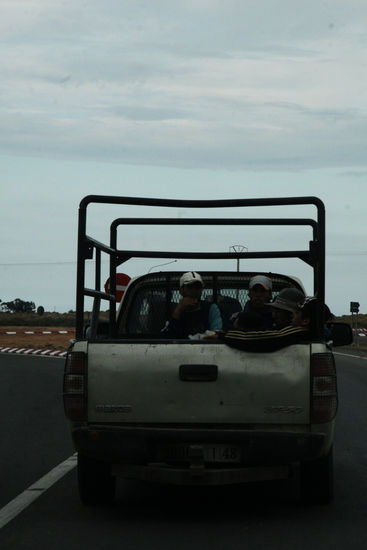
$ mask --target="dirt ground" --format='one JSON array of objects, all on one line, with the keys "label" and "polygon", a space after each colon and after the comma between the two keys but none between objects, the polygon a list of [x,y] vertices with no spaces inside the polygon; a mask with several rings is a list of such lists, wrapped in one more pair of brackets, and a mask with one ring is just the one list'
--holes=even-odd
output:
[{"label": "dirt ground", "polygon": [[[73,328],[69,327],[40,327],[18,326],[13,327],[9,326],[0,326],[0,347],[12,347],[42,349],[62,350],[67,350],[70,344],[70,340],[74,338],[75,332]],[[58,331],[67,331],[67,333],[61,334]],[[49,332],[49,334],[43,334],[42,331]],[[8,332],[16,333],[14,334],[5,334]],[[26,334],[26,332],[33,332],[33,334]]]},{"label": "dirt ground", "polygon": [[[25,326],[0,326],[0,348],[3,347],[25,348],[59,350],[63,351],[67,350],[70,344],[70,340],[74,338],[75,332],[74,327],[51,327],[43,326],[39,327]],[[367,350],[367,338],[361,338],[357,337],[349,349],[356,349]],[[67,331],[63,334],[60,334],[59,331]],[[6,334],[8,331],[16,334]],[[42,334],[47,331],[50,334]]]}]

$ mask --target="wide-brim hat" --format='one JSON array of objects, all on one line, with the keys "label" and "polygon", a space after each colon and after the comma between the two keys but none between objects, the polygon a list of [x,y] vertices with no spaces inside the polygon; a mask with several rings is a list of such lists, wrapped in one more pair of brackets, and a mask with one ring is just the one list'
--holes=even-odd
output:
[{"label": "wide-brim hat", "polygon": [[294,313],[297,309],[299,303],[303,301],[305,297],[302,291],[295,288],[286,288],[279,292],[273,302],[267,304],[276,309],[287,311]]}]

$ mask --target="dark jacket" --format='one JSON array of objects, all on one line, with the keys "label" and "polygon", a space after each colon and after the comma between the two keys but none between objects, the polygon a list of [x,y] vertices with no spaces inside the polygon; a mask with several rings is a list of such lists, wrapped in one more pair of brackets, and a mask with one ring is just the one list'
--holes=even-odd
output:
[{"label": "dark jacket", "polygon": [[210,328],[209,317],[209,311],[213,304],[202,300],[200,302],[200,308],[193,311],[188,310],[184,311],[179,319],[172,318],[167,325],[162,331],[162,335],[173,338],[186,338],[190,335],[193,335],[199,333],[203,333]]},{"label": "dark jacket", "polygon": [[[272,310],[270,306],[266,307],[261,313],[255,312],[253,309],[251,299],[245,303],[243,310],[231,316],[229,325],[224,328],[233,329],[233,324],[237,316],[241,313],[256,314],[262,318],[262,323],[261,330],[270,330],[274,328],[274,323],[272,314]],[[254,331],[259,330],[258,321],[252,326],[249,323],[248,330]],[[250,320],[251,316],[249,315],[248,319]]]}]

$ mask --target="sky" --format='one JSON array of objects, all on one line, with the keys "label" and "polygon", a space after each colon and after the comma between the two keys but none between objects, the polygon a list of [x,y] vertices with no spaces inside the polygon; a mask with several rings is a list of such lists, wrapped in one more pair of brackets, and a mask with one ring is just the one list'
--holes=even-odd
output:
[{"label": "sky", "polygon": [[[43,306],[46,310],[63,312],[75,309],[77,220],[80,200],[88,194],[194,199],[218,199],[264,197],[318,196],[326,206],[326,301],[336,316],[349,313],[350,301],[359,301],[361,313],[367,313],[367,154],[367,3],[363,0],[225,0],[138,0],[60,0],[0,0],[0,182],[1,200],[0,237],[0,299],[4,302],[20,298]],[[307,243],[311,236],[289,229],[278,235],[273,229],[169,230],[128,228],[119,237],[122,247],[178,250],[227,251],[237,243],[253,252],[261,247],[271,250]],[[87,216],[91,235],[106,240],[110,222],[116,217],[154,214],[145,208],[92,207]],[[309,294],[313,293],[309,268],[284,262],[250,264],[241,259],[241,270],[269,270],[301,277]],[[234,259],[224,266],[179,260],[161,269],[235,269]],[[131,277],[143,274],[165,262],[139,259],[122,266]],[[312,207],[300,207],[290,213],[273,208],[271,215],[314,216]],[[174,208],[161,214],[182,217],[207,214]],[[269,213],[259,209],[250,216],[265,216]]]}]

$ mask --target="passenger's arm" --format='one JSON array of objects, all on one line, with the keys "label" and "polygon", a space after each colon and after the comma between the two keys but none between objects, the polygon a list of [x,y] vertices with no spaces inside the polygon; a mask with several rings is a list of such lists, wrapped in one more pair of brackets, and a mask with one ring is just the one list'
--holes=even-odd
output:
[{"label": "passenger's arm", "polygon": [[217,305],[216,304],[212,304],[209,310],[209,314],[208,318],[209,322],[209,329],[214,331],[215,330],[221,330],[223,326],[223,324],[221,314],[219,309]]},{"label": "passenger's arm", "polygon": [[309,333],[308,329],[301,327],[295,327],[289,326],[282,329],[274,331],[270,330],[262,331],[250,331],[246,332],[239,330],[232,330],[227,332],[224,338],[225,343],[229,346],[248,351],[261,352],[272,352],[292,344],[295,344],[304,341]]}]

